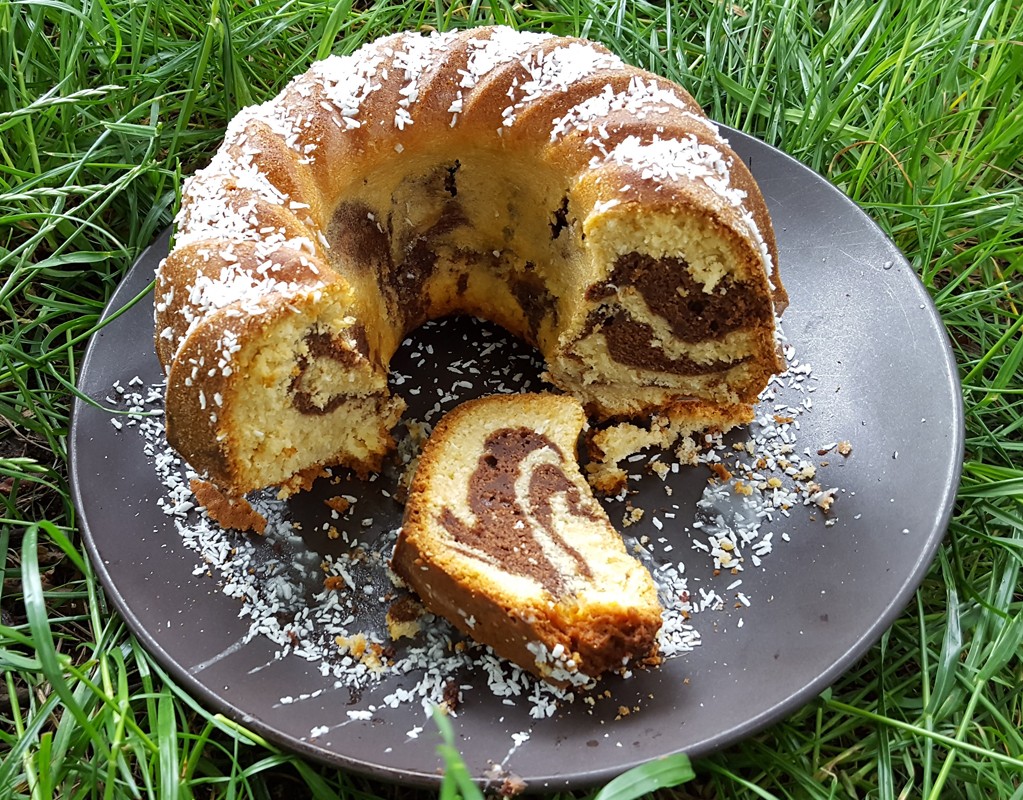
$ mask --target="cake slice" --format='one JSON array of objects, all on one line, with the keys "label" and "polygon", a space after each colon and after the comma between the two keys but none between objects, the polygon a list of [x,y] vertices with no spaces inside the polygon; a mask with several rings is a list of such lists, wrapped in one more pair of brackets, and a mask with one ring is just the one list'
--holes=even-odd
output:
[{"label": "cake slice", "polygon": [[460,630],[525,669],[554,684],[586,684],[601,673],[638,662],[655,660],[662,613],[652,575],[630,555],[579,470],[575,446],[587,420],[577,399],[551,394],[494,395],[460,405],[440,421],[424,447],[412,484],[392,561],[393,571],[415,591],[429,610],[448,619]]}]

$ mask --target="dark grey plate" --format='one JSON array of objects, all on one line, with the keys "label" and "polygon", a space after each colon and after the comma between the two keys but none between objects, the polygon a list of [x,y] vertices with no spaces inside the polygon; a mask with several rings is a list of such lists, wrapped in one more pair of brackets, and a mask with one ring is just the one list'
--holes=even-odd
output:
[{"label": "dark grey plate", "polygon": [[[800,417],[799,449],[849,439],[855,448],[847,460],[833,455],[825,481],[841,487],[832,528],[804,509],[796,509],[785,528],[792,538],[742,578],[753,606],[697,615],[704,643],[694,651],[627,680],[607,680],[612,696],[591,706],[577,701],[539,724],[529,719],[525,706],[507,707],[485,691],[470,692],[454,723],[459,746],[474,776],[496,761],[523,777],[534,790],[597,784],[655,756],[684,751],[695,757],[737,741],[788,714],[823,690],[857,659],[901,612],[922,579],[947,526],[960,473],[963,443],[961,398],[955,366],[939,316],[905,258],[867,217],[827,181],[780,152],[737,132],[730,133],[734,148],[746,159],[766,196],[777,231],[784,280],[792,299],[783,326],[801,361],[811,363],[816,386],[813,412]],[[438,780],[437,735],[417,705],[387,710],[310,741],[310,728],[335,725],[362,700],[332,689],[313,664],[293,657],[273,662],[274,646],[261,636],[233,649],[247,630],[234,601],[220,593],[214,579],[192,575],[197,560],[155,502],[164,492],[138,437],[114,430],[108,412],[78,401],[72,431],[72,484],[88,549],[108,595],[140,640],[177,681],[204,703],[303,755],[384,779],[430,785]],[[94,336],[81,370],[80,389],[102,403],[115,380],[157,382],[161,376],[151,348],[152,300],[149,295]],[[144,290],[169,243],[166,233],[140,258],[112,299],[107,316]],[[671,477],[686,526],[708,474],[706,468],[691,468]],[[417,334],[417,344],[465,356],[461,334],[469,323],[456,321]],[[676,541],[675,554],[685,555],[690,582],[712,581],[708,559],[693,552],[680,524],[660,532]],[[637,506],[666,504],[661,480],[649,476],[642,481]],[[406,347],[393,365],[427,385],[428,379]],[[400,511],[394,506],[375,509],[375,526],[381,531],[397,523]],[[292,503],[297,517],[321,508],[315,494]],[[323,692],[302,704],[280,705],[279,697]],[[512,733],[527,730],[531,736],[509,756]],[[649,515],[630,532],[655,534]],[[405,735],[416,724],[425,727],[418,739]],[[640,709],[616,720],[621,705]]]}]

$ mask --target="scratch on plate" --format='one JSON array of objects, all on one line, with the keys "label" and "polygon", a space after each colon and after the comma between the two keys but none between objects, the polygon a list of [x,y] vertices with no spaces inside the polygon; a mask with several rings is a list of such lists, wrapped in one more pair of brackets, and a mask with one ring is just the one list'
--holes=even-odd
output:
[{"label": "scratch on plate", "polygon": [[188,669],[189,674],[196,674],[204,670],[238,651],[248,643],[249,637],[245,636],[210,658],[193,666]]}]

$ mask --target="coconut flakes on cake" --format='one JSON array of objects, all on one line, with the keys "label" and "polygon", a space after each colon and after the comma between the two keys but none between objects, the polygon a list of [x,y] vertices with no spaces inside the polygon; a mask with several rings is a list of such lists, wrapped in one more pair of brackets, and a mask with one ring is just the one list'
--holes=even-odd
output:
[{"label": "coconut flakes on cake", "polygon": [[564,92],[572,85],[602,70],[620,69],[626,66],[620,58],[584,42],[574,42],[547,52],[541,50],[535,51],[519,63],[530,77],[520,83],[516,78],[509,93],[513,102],[502,111],[503,125],[509,127],[515,124],[518,112],[540,98],[559,91]]},{"label": "coconut flakes on cake", "polygon": [[673,111],[681,114],[705,127],[717,141],[722,142],[717,125],[707,118],[692,112],[686,102],[673,92],[662,87],[653,79],[647,82],[637,76],[633,76],[626,90],[616,93],[609,84],[601,92],[572,107],[564,116],[553,120],[550,136],[551,143],[573,130],[590,134],[600,133],[609,115],[615,112],[625,112],[638,119],[644,119],[651,114]]}]

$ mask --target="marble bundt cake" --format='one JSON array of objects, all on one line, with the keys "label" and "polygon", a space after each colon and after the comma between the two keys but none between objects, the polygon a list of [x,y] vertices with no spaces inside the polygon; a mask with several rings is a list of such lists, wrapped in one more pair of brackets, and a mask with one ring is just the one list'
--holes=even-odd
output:
[{"label": "marble bundt cake", "polygon": [[678,416],[693,398],[716,404],[723,420],[742,421],[778,364],[773,321],[787,300],[776,269],[775,242],[764,201],[748,171],[686,91],[586,41],[496,27],[439,34],[404,33],[377,40],[352,54],[317,62],[273,100],[237,114],[216,157],[184,186],[173,250],[157,272],[156,351],[167,373],[167,437],[194,468],[233,494],[271,485],[293,485],[328,463],[372,471],[393,444],[390,431],[404,407],[387,389],[388,362],[406,333],[431,318],[462,312],[487,318],[540,347],[552,385],[576,397],[597,418],[636,418],[671,409]]},{"label": "marble bundt cake", "polygon": [[654,658],[662,611],[650,573],[630,555],[579,470],[574,447],[587,419],[579,402],[570,396],[550,394],[493,395],[459,405],[440,421],[424,447],[412,484],[392,562],[395,573],[419,595],[428,609],[451,620],[460,630],[533,673],[555,683],[584,683],[604,672]]}]

